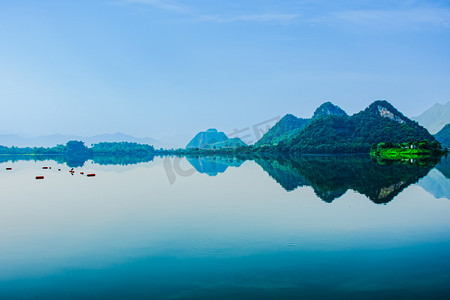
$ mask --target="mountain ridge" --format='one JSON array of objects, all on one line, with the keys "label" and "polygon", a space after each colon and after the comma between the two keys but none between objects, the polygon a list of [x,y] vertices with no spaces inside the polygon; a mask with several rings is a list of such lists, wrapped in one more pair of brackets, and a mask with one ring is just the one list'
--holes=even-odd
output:
[{"label": "mountain ridge", "polygon": [[434,136],[439,143],[441,143],[442,146],[446,148],[450,148],[450,124],[446,124],[439,132],[434,135]]},{"label": "mountain ridge", "polygon": [[429,130],[431,134],[435,134],[439,132],[446,124],[450,123],[450,101],[444,104],[435,103],[432,107],[428,109],[420,115],[410,118],[418,122],[423,126]]},{"label": "mountain ridge", "polygon": [[152,145],[156,148],[160,148],[166,145],[162,142],[155,139],[146,137],[142,138],[139,138],[120,132],[108,133],[86,137],[78,135],[68,135],[56,133],[57,134],[46,135],[34,137],[25,137],[15,134],[0,134],[0,145],[11,147],[13,146],[18,147],[53,147],[57,145],[64,144],[71,140],[77,140],[85,142],[86,145],[96,144],[102,142],[134,142],[136,143]]},{"label": "mountain ridge", "polygon": [[276,124],[267,132],[262,136],[260,140],[255,143],[255,146],[264,146],[277,145],[291,138],[297,134],[313,120],[323,117],[333,115],[343,115],[347,116],[347,113],[338,106],[330,102],[325,102],[318,107],[311,118],[299,118],[291,114],[286,115]]},{"label": "mountain ridge", "polygon": [[194,148],[203,149],[213,149],[234,148],[240,147],[247,145],[238,137],[229,139],[224,132],[220,132],[214,128],[207,129],[209,130],[198,132],[186,146],[186,149],[196,149]]},{"label": "mountain ridge", "polygon": [[[371,104],[365,109],[351,116],[343,113],[333,114],[322,114],[312,119],[301,129],[295,132],[295,134],[277,144],[259,146],[259,151],[278,152],[305,153],[368,153],[372,145],[382,142],[402,143],[404,142],[428,140],[431,142],[436,140],[427,130],[416,122],[408,118],[399,111],[391,104],[385,100],[377,100]],[[288,137],[288,132],[283,134]]]}]

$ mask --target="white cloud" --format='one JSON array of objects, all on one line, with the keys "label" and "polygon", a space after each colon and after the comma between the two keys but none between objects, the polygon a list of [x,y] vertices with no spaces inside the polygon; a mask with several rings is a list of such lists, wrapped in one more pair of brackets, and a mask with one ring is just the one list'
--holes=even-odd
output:
[{"label": "white cloud", "polygon": [[276,23],[287,24],[299,18],[299,15],[293,14],[271,13],[264,13],[262,14],[252,14],[232,16],[218,15],[204,15],[199,17],[199,21],[210,21],[222,23],[226,23],[239,21],[250,22],[267,22]]},{"label": "white cloud", "polygon": [[164,0],[124,0],[125,3],[132,4],[148,5],[156,8],[173,12],[184,14],[186,14],[190,12],[190,8],[175,3],[170,1]]},{"label": "white cloud", "polygon": [[232,12],[214,13],[202,12],[189,6],[179,4],[177,0],[120,0],[124,3],[134,5],[147,6],[187,16],[198,22],[214,22],[221,23],[244,22],[270,23],[287,25],[299,21],[311,24],[349,24],[380,28],[414,28],[418,26],[430,25],[450,28],[450,9],[445,7],[427,7],[415,6],[415,1],[405,2],[394,9],[356,9],[330,10],[324,9],[323,4],[318,6],[311,2],[302,6],[302,15],[292,11],[292,6],[290,12],[276,11],[261,11],[257,13],[249,11],[244,13],[237,14]]},{"label": "white cloud", "polygon": [[296,14],[279,13],[275,13],[243,14],[239,15],[227,14],[206,14],[200,13],[189,7],[180,5],[173,1],[161,0],[123,0],[122,3],[129,4],[150,6],[155,8],[180,14],[186,15],[190,15],[194,20],[202,22],[207,22],[228,23],[240,21],[247,22],[265,22],[272,23],[287,24],[297,19],[300,16]]},{"label": "white cloud", "polygon": [[429,25],[450,28],[450,10],[445,8],[412,8],[405,10],[353,10],[334,12],[327,16],[314,19],[311,21],[320,22],[343,22],[357,25],[375,27],[380,27],[384,28],[388,27],[397,28],[414,28],[418,26],[422,26]]}]

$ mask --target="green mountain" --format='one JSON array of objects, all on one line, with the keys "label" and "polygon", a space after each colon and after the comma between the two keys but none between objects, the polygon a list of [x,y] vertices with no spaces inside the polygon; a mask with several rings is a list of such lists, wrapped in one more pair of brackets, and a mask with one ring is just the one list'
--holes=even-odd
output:
[{"label": "green mountain", "polygon": [[310,119],[297,118],[291,114],[287,114],[278,122],[266,133],[255,143],[255,146],[273,145],[277,145],[281,141],[291,138],[297,134],[301,129],[307,125]]},{"label": "green mountain", "polygon": [[403,143],[403,142],[427,140],[435,142],[435,138],[424,128],[417,123],[407,118],[392,106],[389,102],[380,100],[373,103],[363,111],[351,116],[342,113],[338,114],[318,114],[303,128],[294,135],[289,138],[282,141],[273,147],[269,151],[275,152],[279,151],[283,152],[300,153],[368,153],[372,145],[382,142]]},{"label": "green mountain", "polygon": [[441,143],[442,146],[446,148],[450,148],[450,124],[446,124],[444,128],[442,129],[436,134],[434,136],[439,143]]},{"label": "green mountain", "polygon": [[333,115],[340,116],[347,116],[347,113],[339,107],[335,105],[330,102],[326,102],[317,108],[313,115],[313,119],[321,118],[322,117]]},{"label": "green mountain", "polygon": [[286,115],[275,125],[258,141],[255,144],[256,147],[263,146],[268,146],[277,145],[281,142],[288,141],[294,137],[312,120],[326,116],[333,115],[347,115],[345,111],[330,102],[326,102],[317,108],[313,115],[312,119],[298,118],[291,114]]},{"label": "green mountain", "polygon": [[229,139],[224,132],[219,132],[215,129],[209,129],[206,131],[200,132],[190,141],[186,147],[186,149],[192,148],[207,149],[235,148],[247,145],[239,138],[235,138]]},{"label": "green mountain", "polygon": [[430,131],[430,133],[435,134],[441,130],[446,124],[450,123],[450,101],[444,105],[437,103],[429,109],[420,115],[411,119],[418,121],[419,123]]}]

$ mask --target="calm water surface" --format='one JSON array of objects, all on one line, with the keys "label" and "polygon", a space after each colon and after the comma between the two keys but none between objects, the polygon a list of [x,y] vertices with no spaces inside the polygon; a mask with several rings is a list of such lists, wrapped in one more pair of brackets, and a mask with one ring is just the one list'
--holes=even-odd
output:
[{"label": "calm water surface", "polygon": [[[88,161],[71,175],[67,164],[54,161],[21,161],[0,163],[0,299],[445,299],[450,297],[450,164],[445,160],[435,168],[415,165],[381,165],[366,158],[336,157],[308,157],[291,160],[264,159],[245,161],[234,159],[189,157],[185,158],[156,158],[152,161],[130,165],[108,165]],[[37,175],[45,175],[45,180],[35,180]],[[88,178],[80,172],[97,174]]]}]

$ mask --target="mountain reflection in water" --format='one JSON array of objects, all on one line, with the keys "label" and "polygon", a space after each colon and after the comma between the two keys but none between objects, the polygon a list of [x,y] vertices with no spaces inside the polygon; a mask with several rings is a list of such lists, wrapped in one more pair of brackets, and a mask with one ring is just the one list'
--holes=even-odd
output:
[{"label": "mountain reflection in water", "polygon": [[214,156],[202,157],[198,156],[194,157],[190,156],[186,158],[192,166],[200,173],[204,173],[210,176],[216,176],[220,173],[224,173],[228,167],[232,166],[233,167],[240,167],[244,161],[244,160],[234,157],[226,157]]},{"label": "mountain reflection in water", "polygon": [[317,196],[326,202],[330,202],[342,196],[347,190],[351,189],[366,196],[375,203],[380,204],[389,202],[404,189],[428,174],[434,165],[424,165],[405,163],[380,164],[367,156],[301,156],[296,158],[256,159],[258,164],[287,191],[291,191],[301,186],[312,186]]},{"label": "mountain reflection in water", "polygon": [[[364,195],[376,204],[385,204],[389,202],[408,186],[418,182],[419,185],[437,198],[450,198],[450,159],[444,158],[440,161],[403,161],[399,162],[375,160],[366,155],[346,156],[331,156],[305,155],[296,157],[288,156],[251,156],[243,157],[221,156],[186,156],[187,160],[197,172],[213,176],[223,173],[230,167],[239,167],[247,160],[254,161],[266,172],[284,189],[289,192],[304,186],[312,187],[316,195],[324,201],[330,203],[345,194],[349,189]],[[42,161],[51,159],[59,163],[64,163],[71,168],[82,167],[88,159],[60,156],[24,156],[0,156],[0,162],[27,160]],[[94,156],[89,160],[100,165],[132,165],[140,163],[154,161],[154,155],[148,156]],[[427,177],[422,179],[429,173]]]},{"label": "mountain reflection in water", "polygon": [[[312,156],[286,157],[260,157],[252,159],[266,172],[287,191],[291,191],[303,186],[311,186],[319,198],[329,203],[345,194],[350,189],[366,196],[375,203],[384,204],[389,202],[404,189],[428,174],[435,164],[431,162],[427,164],[412,162],[378,162],[367,156]],[[186,158],[198,172],[207,174],[211,176],[215,176],[226,171],[229,166],[240,166],[244,160],[236,158],[204,157]]]}]

